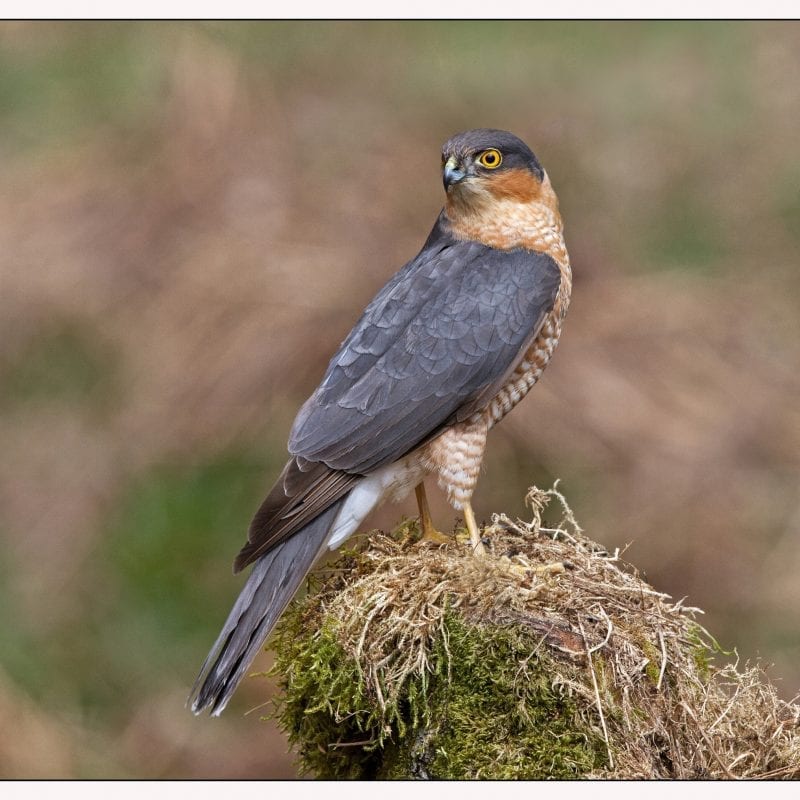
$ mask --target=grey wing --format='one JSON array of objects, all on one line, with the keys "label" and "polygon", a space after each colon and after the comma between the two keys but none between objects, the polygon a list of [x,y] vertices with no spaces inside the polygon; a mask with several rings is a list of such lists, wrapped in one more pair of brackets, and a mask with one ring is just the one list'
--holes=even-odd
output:
[{"label": "grey wing", "polygon": [[561,280],[558,264],[547,254],[523,250],[499,251],[474,242],[450,240],[437,242],[404,267],[378,294],[331,361],[323,381],[298,414],[288,443],[291,454],[344,471],[363,474],[404,456],[452,418],[454,414],[512,369],[523,347],[533,339],[554,303]]}]

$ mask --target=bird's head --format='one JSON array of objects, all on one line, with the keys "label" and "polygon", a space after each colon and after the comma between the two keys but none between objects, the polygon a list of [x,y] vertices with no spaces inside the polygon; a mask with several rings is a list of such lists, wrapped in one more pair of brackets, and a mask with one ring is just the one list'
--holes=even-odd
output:
[{"label": "bird's head", "polygon": [[[520,139],[509,132],[493,129],[475,129],[457,134],[449,139],[442,147],[442,176],[447,198],[445,211],[450,222],[456,230],[463,225],[466,238],[479,238],[480,229],[485,229],[502,216],[512,228],[515,222],[530,229],[534,217],[536,226],[546,216],[558,217],[558,204],[547,174],[530,148]],[[514,236],[511,230],[509,242]]]},{"label": "bird's head", "polygon": [[545,172],[535,155],[523,141],[509,132],[491,129],[477,129],[460,133],[449,139],[442,148],[442,165],[444,186],[448,196],[490,193],[500,196],[506,196],[510,194],[525,195],[537,192],[545,177]]}]

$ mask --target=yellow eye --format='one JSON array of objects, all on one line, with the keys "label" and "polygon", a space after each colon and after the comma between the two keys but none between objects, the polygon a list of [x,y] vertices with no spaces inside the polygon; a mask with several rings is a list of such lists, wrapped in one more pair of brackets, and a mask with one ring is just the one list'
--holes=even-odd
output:
[{"label": "yellow eye", "polygon": [[496,149],[489,149],[482,152],[478,158],[478,162],[483,166],[489,169],[496,169],[502,162],[502,154]]}]

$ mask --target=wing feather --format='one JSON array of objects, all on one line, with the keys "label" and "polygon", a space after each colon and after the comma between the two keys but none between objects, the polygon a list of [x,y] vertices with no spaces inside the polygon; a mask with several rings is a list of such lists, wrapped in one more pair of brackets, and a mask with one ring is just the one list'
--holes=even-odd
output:
[{"label": "wing feather", "polygon": [[532,341],[555,302],[561,275],[555,260],[543,253],[524,250],[499,251],[475,242],[459,241],[440,233],[379,292],[333,358],[321,384],[299,412],[289,440],[290,453],[344,472],[364,474],[407,454],[458,413],[461,408],[513,369],[525,346]]},{"label": "wing feather", "polygon": [[237,572],[302,529],[330,506],[345,495],[360,480],[358,475],[330,469],[323,463],[312,463],[298,457],[290,459],[269,494],[256,513],[250,525],[247,541],[238,554],[234,563],[234,571]]},{"label": "wing feather", "polygon": [[454,240],[438,223],[422,251],[387,283],[371,302],[330,363],[321,384],[299,411],[289,439],[290,461],[251,522],[247,542],[235,560],[236,572],[297,532],[350,490],[360,477],[409,453],[450,421],[464,418],[485,401],[485,395],[508,375],[539,330],[555,299],[561,278],[557,263],[545,254],[523,250],[499,251],[477,243]]}]

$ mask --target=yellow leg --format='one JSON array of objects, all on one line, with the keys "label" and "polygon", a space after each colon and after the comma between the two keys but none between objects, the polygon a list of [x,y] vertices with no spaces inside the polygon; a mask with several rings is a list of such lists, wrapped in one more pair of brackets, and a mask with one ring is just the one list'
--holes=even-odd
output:
[{"label": "yellow leg", "polygon": [[420,525],[424,539],[440,544],[447,543],[451,540],[435,528],[431,517],[424,484],[425,483],[421,482],[415,488],[415,493],[418,505]]},{"label": "yellow leg", "polygon": [[482,542],[480,533],[470,502],[466,501],[463,505],[463,509],[466,525],[470,535],[470,540],[474,553],[482,556],[486,553],[485,548]]}]

